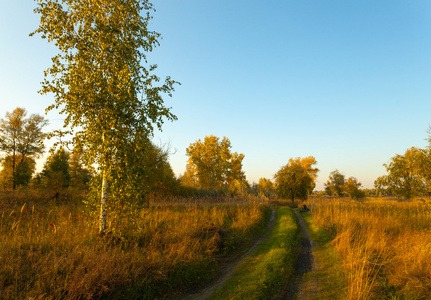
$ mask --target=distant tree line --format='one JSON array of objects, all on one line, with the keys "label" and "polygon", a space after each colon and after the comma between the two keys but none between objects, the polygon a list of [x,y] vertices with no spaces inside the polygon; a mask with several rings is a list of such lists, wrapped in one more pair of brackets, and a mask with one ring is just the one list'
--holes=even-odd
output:
[{"label": "distant tree line", "polygon": [[365,191],[361,189],[362,184],[354,177],[349,177],[347,180],[345,177],[337,168],[329,174],[329,178],[324,185],[326,195],[332,196],[332,195],[340,197],[347,195],[353,199],[359,199],[365,197],[366,195]]},{"label": "distant tree line", "polygon": [[[11,113],[7,112],[5,118],[0,119],[0,148],[4,155],[1,159],[0,182],[0,188],[6,190],[27,187],[50,190],[54,194],[60,195],[68,188],[75,188],[86,191],[92,181],[96,181],[100,176],[99,172],[91,165],[86,165],[83,158],[85,153],[74,148],[69,150],[61,144],[56,150],[52,149],[45,162],[42,171],[34,175],[36,168],[36,160],[44,151],[44,140],[46,136],[42,131],[47,122],[42,116],[34,114],[27,117],[27,111],[23,108],[17,108]],[[151,196],[173,194],[179,192],[179,184],[168,161],[168,151],[160,148],[147,139],[144,147],[140,148],[133,165],[139,182],[138,188],[120,197],[134,198],[138,194],[147,198]],[[122,161],[119,159],[117,169],[123,168]]]},{"label": "distant tree line", "polygon": [[[293,158],[275,174],[273,183],[270,179],[261,178],[258,184],[251,185],[247,182],[243,168],[244,154],[231,151],[231,141],[226,137],[221,138],[211,135],[188,145],[186,152],[189,158],[183,175],[177,179],[168,160],[169,152],[155,145],[147,138],[140,139],[139,143],[134,142],[127,151],[134,151],[133,162],[119,156],[113,161],[109,179],[109,186],[116,184],[117,188],[111,190],[111,198],[119,202],[145,203],[150,199],[172,195],[179,196],[236,195],[255,194],[268,197],[282,197],[290,199],[306,199],[313,191],[318,170],[312,166],[316,164],[315,157]],[[7,113],[5,118],[0,119],[0,145],[4,156],[1,160],[0,185],[1,189],[15,189],[19,187],[28,187],[49,190],[55,195],[62,195],[66,189],[75,188],[82,191],[89,190],[92,185],[98,186],[102,180],[100,171],[85,159],[85,149],[73,147],[73,144],[65,143],[53,148],[47,158],[41,171],[35,175],[36,159],[42,154],[45,148],[43,143],[46,136],[42,131],[47,122],[42,116],[34,114],[28,117],[25,109],[17,108],[11,113]],[[119,187],[115,181],[121,180],[128,183]]]}]

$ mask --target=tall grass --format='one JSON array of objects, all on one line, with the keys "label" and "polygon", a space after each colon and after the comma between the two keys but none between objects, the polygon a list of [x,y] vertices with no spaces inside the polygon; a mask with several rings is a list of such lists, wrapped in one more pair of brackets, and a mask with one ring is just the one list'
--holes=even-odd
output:
[{"label": "tall grass", "polygon": [[111,232],[100,238],[97,232],[96,220],[80,205],[45,203],[36,198],[8,195],[3,193],[0,202],[0,298],[5,299],[32,298],[74,299],[115,298],[140,299],[151,299],[163,297],[175,298],[192,287],[207,282],[217,272],[218,260],[239,250],[265,227],[265,220],[268,215],[268,207],[255,199],[245,199],[212,204],[208,202],[200,203],[196,200],[186,203],[155,205],[135,213],[123,220],[121,230]]},{"label": "tall grass", "polygon": [[324,229],[333,236],[332,244],[342,259],[346,277],[348,282],[348,299],[429,299],[431,291],[431,206],[423,202],[401,202],[376,200],[360,202],[345,199],[337,200],[320,199],[313,201],[313,220],[317,226]]}]

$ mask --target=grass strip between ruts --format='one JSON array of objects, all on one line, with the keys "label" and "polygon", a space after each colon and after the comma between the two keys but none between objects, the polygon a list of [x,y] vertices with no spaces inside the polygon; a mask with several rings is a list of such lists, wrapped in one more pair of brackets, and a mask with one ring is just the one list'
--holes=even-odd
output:
[{"label": "grass strip between ruts", "polygon": [[340,259],[335,250],[331,245],[332,238],[325,230],[318,227],[314,224],[311,213],[301,213],[306,223],[309,233],[315,244],[314,251],[314,258],[317,262],[318,267],[313,271],[304,276],[314,277],[318,280],[320,288],[317,299],[327,299],[338,300],[347,299],[347,284],[342,266],[341,265]]},{"label": "grass strip between ruts", "polygon": [[288,207],[281,207],[276,209],[277,217],[276,224],[272,229],[268,238],[263,241],[252,253],[236,266],[233,274],[220,289],[214,292],[208,299],[268,299],[279,293],[281,289],[286,283],[288,279],[293,277],[295,271],[294,267],[295,259],[295,246],[298,240],[298,227],[292,210]]}]

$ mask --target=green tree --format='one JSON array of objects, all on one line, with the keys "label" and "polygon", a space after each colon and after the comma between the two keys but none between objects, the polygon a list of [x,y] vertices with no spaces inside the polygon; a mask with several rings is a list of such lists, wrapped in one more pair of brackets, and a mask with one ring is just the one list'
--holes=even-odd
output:
[{"label": "green tree", "polygon": [[69,162],[69,166],[70,182],[72,187],[80,188],[82,189],[86,188],[86,184],[91,180],[92,176],[91,171],[87,168],[84,165],[82,161],[82,154],[79,153],[75,151],[71,151],[73,152],[70,155]]},{"label": "green tree", "polygon": [[61,189],[68,187],[71,181],[69,161],[70,156],[68,152],[66,152],[64,148],[61,147],[56,151],[49,156],[48,156],[43,169],[39,175],[40,179],[44,186],[56,191],[57,193]]},{"label": "green tree", "polygon": [[404,198],[409,199],[421,193],[428,191],[426,180],[422,175],[423,170],[420,163],[424,158],[424,150],[413,147],[408,149],[404,155],[397,154],[396,156],[392,157],[389,163],[384,165],[388,174],[377,178],[374,184],[377,189],[382,190],[386,190],[399,196]]},{"label": "green tree", "polygon": [[275,192],[275,188],[274,184],[270,179],[264,178],[260,178],[257,185],[257,190],[258,194],[264,196],[268,197],[274,194]]},{"label": "green tree", "polygon": [[245,154],[231,153],[231,143],[229,139],[225,137],[221,140],[217,137],[212,135],[204,138],[204,141],[199,140],[189,145],[186,152],[189,157],[183,181],[190,185],[196,184],[197,188],[210,189],[230,189],[234,190],[245,184],[245,175],[242,169],[242,162]]},{"label": "green tree", "polygon": [[[27,157],[23,160],[19,159],[19,163],[15,167],[15,171],[13,171],[14,162],[13,157],[9,155],[2,159],[1,162],[2,169],[0,172],[0,184],[3,189],[9,189],[13,187],[14,182],[16,186],[27,185],[29,183],[35,170],[36,163],[34,159],[30,157]],[[15,174],[15,176],[12,175]]]},{"label": "green tree", "polygon": [[30,161],[38,157],[42,154],[44,149],[42,128],[48,123],[41,115],[33,114],[26,118],[28,112],[23,108],[17,108],[11,113],[7,112],[5,118],[0,119],[0,150],[6,153],[6,158],[5,162],[7,167],[3,170],[12,172],[10,176],[11,180],[12,189],[15,189],[18,185],[29,182],[25,178],[29,177],[27,171],[32,170]]},{"label": "green tree", "polygon": [[349,195],[349,197],[356,199],[359,199],[365,197],[365,192],[360,189],[360,188],[362,185],[355,177],[351,177],[346,180],[344,185],[343,187],[343,191]]},{"label": "green tree", "polygon": [[317,176],[318,169],[312,167],[317,163],[314,157],[310,156],[305,158],[291,158],[288,163],[279,170],[274,176],[277,193],[279,197],[290,198],[294,202],[295,198],[303,199],[307,199],[309,194],[311,194],[315,186],[315,180]]},{"label": "green tree", "polygon": [[177,188],[178,182],[173,171],[171,166],[168,161],[169,155],[168,149],[156,145],[149,141],[149,145],[142,154],[139,168],[144,171],[142,179],[144,185],[143,189],[149,194],[157,196],[163,196],[175,194]]},{"label": "green tree", "polygon": [[343,195],[343,188],[345,184],[345,176],[339,172],[340,171],[336,169],[330,173],[328,181],[324,184],[326,193],[329,195],[336,195],[340,197]]},{"label": "green tree", "polygon": [[98,166],[98,170],[101,175],[100,186],[100,219],[99,230],[102,235],[106,228],[106,206],[109,189],[112,197],[120,194],[125,185],[131,185],[140,181],[134,175],[137,167],[133,164],[139,154],[136,150],[145,147],[144,141],[152,134],[155,125],[160,129],[165,119],[172,120],[177,119],[165,105],[162,96],[165,93],[171,96],[175,82],[168,76],[163,84],[159,84],[160,78],[153,73],[158,65],[147,65],[147,52],[151,52],[159,43],[160,33],[148,30],[148,24],[151,19],[152,4],[145,0],[39,0],[35,12],[40,14],[40,26],[31,35],[39,33],[57,46],[60,53],[52,58],[53,64],[46,72],[40,93],[53,93],[55,101],[47,110],[59,108],[61,113],[66,115],[64,126],[76,131],[73,138],[74,147],[81,153],[85,153],[86,164]]}]

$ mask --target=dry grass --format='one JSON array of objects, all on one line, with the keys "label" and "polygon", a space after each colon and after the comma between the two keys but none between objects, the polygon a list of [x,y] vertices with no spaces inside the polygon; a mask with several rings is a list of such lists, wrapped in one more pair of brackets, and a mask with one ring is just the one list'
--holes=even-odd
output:
[{"label": "dry grass", "polygon": [[238,250],[253,238],[264,226],[267,207],[261,202],[255,199],[246,199],[224,202],[220,201],[216,204],[200,203],[195,199],[189,204],[184,203],[156,205],[136,213],[123,220],[121,230],[109,233],[103,238],[98,236],[94,218],[90,217],[81,205],[43,203],[38,197],[24,196],[20,194],[0,194],[0,299],[32,298],[39,299],[88,299],[101,298],[153,299],[157,297],[176,297],[191,287],[207,282],[215,273],[218,265],[217,260]]},{"label": "dry grass", "polygon": [[348,282],[348,299],[429,299],[431,292],[431,205],[424,201],[403,202],[385,201],[375,199],[359,202],[345,199],[335,200],[321,199],[312,201],[313,220],[317,226],[329,232],[333,238],[332,244],[342,259],[346,277]]}]

